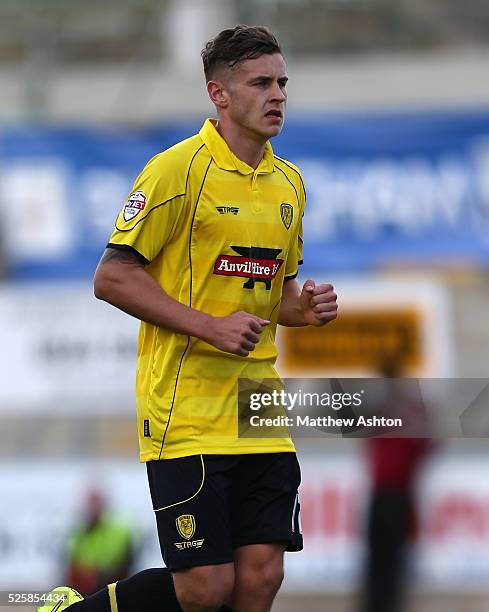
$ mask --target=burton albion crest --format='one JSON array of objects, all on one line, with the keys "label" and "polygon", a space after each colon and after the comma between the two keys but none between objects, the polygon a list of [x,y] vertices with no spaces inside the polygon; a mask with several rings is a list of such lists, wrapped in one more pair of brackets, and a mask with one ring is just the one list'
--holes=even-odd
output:
[{"label": "burton albion crest", "polygon": [[185,515],[180,515],[176,520],[176,525],[177,529],[181,536],[187,540],[191,539],[195,532],[196,523],[193,515],[187,514]]},{"label": "burton albion crest", "polygon": [[282,221],[287,230],[290,228],[293,218],[293,206],[290,204],[286,203],[282,203],[280,208],[281,216]]}]

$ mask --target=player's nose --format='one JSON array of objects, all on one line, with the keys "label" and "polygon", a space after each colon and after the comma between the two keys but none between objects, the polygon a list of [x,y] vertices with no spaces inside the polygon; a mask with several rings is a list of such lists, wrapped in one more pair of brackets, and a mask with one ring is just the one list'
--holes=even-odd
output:
[{"label": "player's nose", "polygon": [[271,94],[271,97],[273,101],[277,101],[281,103],[285,101],[287,98],[286,92],[282,89],[278,83],[276,82],[273,86]]}]

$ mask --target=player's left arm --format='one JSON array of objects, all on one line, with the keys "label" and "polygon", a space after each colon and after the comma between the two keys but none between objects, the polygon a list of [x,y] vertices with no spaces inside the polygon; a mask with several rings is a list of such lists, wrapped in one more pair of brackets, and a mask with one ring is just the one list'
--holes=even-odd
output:
[{"label": "player's left arm", "polygon": [[315,281],[310,279],[306,281],[301,289],[298,283],[295,279],[291,279],[284,282],[281,302],[278,320],[279,324],[289,327],[295,327],[311,325],[319,327],[336,319],[337,315],[337,296],[332,285],[327,283],[316,285]]}]

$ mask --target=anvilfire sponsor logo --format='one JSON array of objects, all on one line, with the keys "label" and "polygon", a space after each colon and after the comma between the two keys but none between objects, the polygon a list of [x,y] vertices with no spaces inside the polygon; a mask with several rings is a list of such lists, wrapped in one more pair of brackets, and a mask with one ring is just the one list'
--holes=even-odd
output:
[{"label": "anvilfire sponsor logo", "polygon": [[213,272],[218,275],[243,277],[249,279],[243,284],[243,288],[249,289],[253,289],[256,282],[264,282],[267,290],[271,290],[271,282],[275,277],[283,263],[283,259],[277,259],[277,255],[281,252],[281,249],[272,249],[257,247],[248,247],[232,246],[231,248],[240,255],[237,256],[233,255],[219,255],[215,262]]}]

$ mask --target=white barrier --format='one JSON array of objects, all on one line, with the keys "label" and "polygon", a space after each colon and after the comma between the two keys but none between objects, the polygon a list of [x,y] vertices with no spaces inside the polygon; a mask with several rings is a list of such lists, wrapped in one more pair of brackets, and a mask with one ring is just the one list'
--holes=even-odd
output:
[{"label": "white barrier", "polygon": [[[45,588],[59,581],[62,545],[67,532],[76,517],[86,486],[92,482],[100,483],[117,511],[148,535],[138,564],[141,568],[162,565],[144,468],[133,461],[92,461],[35,462],[25,461],[0,463],[0,481],[2,489],[2,503],[0,507],[0,588]],[[412,570],[418,582],[428,590],[445,591],[488,591],[489,578],[489,458],[476,456],[464,457],[439,455],[430,461],[420,483],[420,536],[412,551]],[[361,535],[368,481],[362,457],[329,455],[323,458],[302,457],[302,522],[305,545],[304,552],[287,555],[287,578],[283,587],[290,591],[328,592],[350,590],[356,586],[364,552]]]},{"label": "white barrier", "polygon": [[0,334],[2,338],[2,350],[0,354],[0,404],[2,411],[27,412],[48,410],[51,415],[58,410],[62,414],[113,410],[120,414],[122,409],[133,414],[138,321],[95,298],[91,284],[44,284],[4,286],[0,289]]}]

